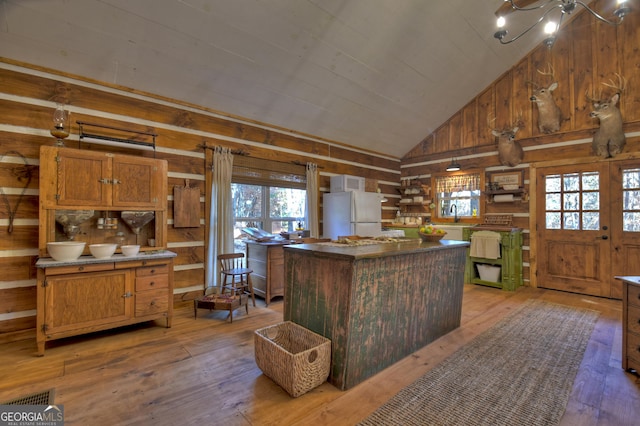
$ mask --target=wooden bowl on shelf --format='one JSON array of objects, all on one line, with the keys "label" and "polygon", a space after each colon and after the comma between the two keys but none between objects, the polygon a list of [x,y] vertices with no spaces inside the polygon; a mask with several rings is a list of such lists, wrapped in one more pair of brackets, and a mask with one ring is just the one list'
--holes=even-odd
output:
[{"label": "wooden bowl on shelf", "polygon": [[419,235],[422,240],[422,241],[429,242],[436,242],[441,240],[446,234],[446,232],[444,233],[429,234],[425,234],[421,232],[418,232]]}]

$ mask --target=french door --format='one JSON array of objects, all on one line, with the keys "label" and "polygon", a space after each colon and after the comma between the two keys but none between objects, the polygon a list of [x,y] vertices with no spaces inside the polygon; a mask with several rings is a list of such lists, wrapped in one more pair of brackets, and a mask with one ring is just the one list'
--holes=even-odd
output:
[{"label": "french door", "polygon": [[621,283],[614,276],[627,275],[640,275],[640,163],[637,159],[593,163],[583,163],[560,166],[538,167],[536,171],[536,230],[537,282],[540,287],[604,297],[621,298]]}]

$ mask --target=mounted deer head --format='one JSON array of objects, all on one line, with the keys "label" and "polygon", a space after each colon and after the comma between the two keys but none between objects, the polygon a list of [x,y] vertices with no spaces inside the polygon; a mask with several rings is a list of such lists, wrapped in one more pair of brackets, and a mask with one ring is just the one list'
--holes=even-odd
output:
[{"label": "mounted deer head", "polygon": [[559,131],[562,118],[561,109],[557,106],[552,92],[559,86],[555,78],[553,67],[549,64],[548,69],[544,71],[537,70],[537,72],[544,76],[550,76],[553,81],[548,87],[544,87],[532,82],[527,82],[534,87],[530,100],[536,103],[538,111],[538,125],[540,133],[551,133]]},{"label": "mounted deer head", "polygon": [[515,136],[519,129],[522,119],[519,117],[512,125],[506,126],[502,129],[493,128],[492,125],[496,118],[491,119],[487,116],[487,123],[493,135],[498,138],[498,155],[500,163],[505,166],[513,167],[521,163],[523,158],[524,152],[520,144],[515,140]]},{"label": "mounted deer head", "polygon": [[620,111],[617,106],[621,94],[625,88],[626,83],[625,78],[616,73],[618,80],[616,84],[610,79],[610,84],[606,83],[601,84],[614,89],[615,93],[608,98],[603,98],[601,90],[598,98],[594,98],[586,94],[586,99],[593,104],[593,110],[590,114],[591,117],[599,119],[599,128],[594,135],[592,146],[595,154],[603,158],[610,158],[622,152],[626,141],[623,129],[623,122]]}]

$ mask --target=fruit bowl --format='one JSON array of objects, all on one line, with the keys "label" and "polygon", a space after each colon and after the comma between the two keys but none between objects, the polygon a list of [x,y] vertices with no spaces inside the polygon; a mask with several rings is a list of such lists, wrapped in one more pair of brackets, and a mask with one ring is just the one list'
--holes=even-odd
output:
[{"label": "fruit bowl", "polygon": [[98,259],[109,258],[114,254],[118,244],[90,244],[89,247],[91,253],[94,257]]},{"label": "fruit bowl", "polygon": [[418,232],[419,235],[422,240],[422,241],[429,242],[435,242],[441,240],[446,234],[446,232],[442,233],[437,233],[427,234],[420,232]]}]

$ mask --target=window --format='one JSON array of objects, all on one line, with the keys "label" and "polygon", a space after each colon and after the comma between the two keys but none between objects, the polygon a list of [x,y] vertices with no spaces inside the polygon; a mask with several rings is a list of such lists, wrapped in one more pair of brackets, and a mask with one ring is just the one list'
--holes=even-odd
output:
[{"label": "window", "polygon": [[249,226],[263,229],[270,233],[277,234],[281,232],[292,232],[300,225],[304,226],[306,207],[306,190],[293,188],[275,187],[232,183],[232,199],[235,225],[234,232],[236,237],[240,236],[242,228]]},{"label": "window", "polygon": [[640,168],[636,168],[634,169],[627,169],[623,170],[623,230],[627,232],[640,232]]},{"label": "window", "polygon": [[435,176],[435,215],[439,218],[471,217],[480,216],[481,212],[480,208],[481,186],[482,188],[481,175],[478,171],[478,173],[471,173],[454,175],[440,176]]},{"label": "window", "polygon": [[546,229],[583,230],[598,230],[600,217],[599,212],[600,207],[599,190],[599,172],[578,172],[565,174],[549,175],[545,177],[545,215]]},{"label": "window", "polygon": [[232,199],[234,215],[234,238],[241,238],[241,229],[247,227],[256,227],[275,234],[294,231],[300,225],[304,226],[306,219],[306,167],[302,165],[247,157],[234,158],[232,185]]}]

